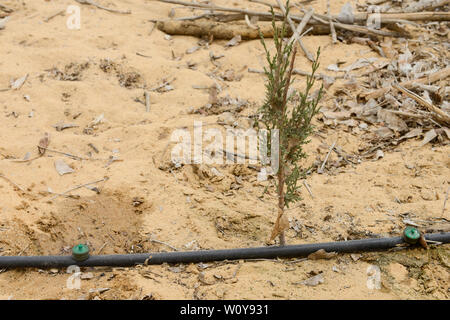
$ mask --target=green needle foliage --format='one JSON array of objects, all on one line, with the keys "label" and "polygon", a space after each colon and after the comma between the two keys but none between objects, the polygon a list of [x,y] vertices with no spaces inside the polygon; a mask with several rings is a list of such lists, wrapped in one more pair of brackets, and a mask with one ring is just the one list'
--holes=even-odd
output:
[{"label": "green needle foliage", "polygon": [[[265,50],[268,66],[264,68],[267,77],[266,86],[266,96],[265,101],[260,110],[259,122],[264,125],[270,135],[271,129],[278,129],[279,139],[279,160],[277,176],[278,204],[278,216],[272,236],[271,241],[278,235],[283,246],[285,242],[284,231],[288,226],[287,218],[284,214],[284,208],[295,202],[301,200],[299,189],[298,180],[304,176],[309,168],[303,169],[298,165],[299,160],[308,157],[301,147],[311,141],[307,138],[313,133],[314,127],[311,123],[312,119],[319,111],[319,102],[323,94],[323,85],[317,94],[312,95],[311,91],[315,82],[315,74],[319,66],[320,47],[317,53],[316,58],[312,65],[312,71],[311,76],[307,76],[305,92],[298,92],[290,89],[295,58],[296,50],[294,41],[289,43],[284,40],[287,33],[287,23],[286,18],[279,28],[276,24],[274,12],[271,8],[274,34],[275,53],[271,55],[261,34],[261,40]],[[289,0],[285,6],[289,10]],[[272,150],[270,145],[267,150]],[[269,144],[272,139],[268,138]]]}]

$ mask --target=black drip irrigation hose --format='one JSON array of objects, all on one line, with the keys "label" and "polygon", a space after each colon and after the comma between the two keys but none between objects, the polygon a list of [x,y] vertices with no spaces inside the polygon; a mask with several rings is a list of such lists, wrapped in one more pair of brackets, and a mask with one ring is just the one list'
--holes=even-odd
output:
[{"label": "black drip irrigation hose", "polygon": [[[67,267],[73,265],[84,267],[106,266],[113,267],[128,267],[142,264],[155,265],[165,263],[193,263],[232,260],[259,259],[292,258],[303,257],[322,249],[328,252],[346,253],[370,251],[377,251],[389,249],[401,244],[405,244],[403,237],[394,237],[390,238],[379,238],[299,245],[275,246],[251,248],[216,250],[208,250],[181,252],[151,253],[143,254],[101,255],[89,256],[85,261],[77,261],[71,256],[0,256],[0,268],[24,268],[28,267],[45,268],[56,268]],[[425,239],[442,243],[450,243],[450,232],[445,233],[437,233],[425,235]]]}]

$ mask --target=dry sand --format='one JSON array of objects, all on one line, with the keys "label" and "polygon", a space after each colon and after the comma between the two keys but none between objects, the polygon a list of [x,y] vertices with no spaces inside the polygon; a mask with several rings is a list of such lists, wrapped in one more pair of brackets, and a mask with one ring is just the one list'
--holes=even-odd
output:
[{"label": "dry sand", "polygon": [[[75,243],[88,241],[94,253],[112,253],[170,251],[168,247],[148,240],[153,238],[184,250],[234,248],[264,245],[275,220],[276,199],[273,185],[261,198],[267,183],[256,182],[256,172],[243,165],[215,166],[226,176],[220,181],[208,178],[190,165],[171,171],[157,168],[166,162],[171,132],[184,126],[192,129],[194,119],[216,127],[218,115],[190,114],[191,108],[197,109],[208,103],[209,92],[191,86],[211,86],[215,82],[207,74],[215,69],[208,52],[225,55],[218,61],[222,72],[231,69],[243,76],[240,81],[220,82],[223,93],[250,101],[243,114],[254,114],[264,98],[264,79],[262,75],[247,72],[247,68],[262,69],[265,63],[263,49],[259,41],[246,41],[229,49],[224,48],[225,41],[217,41],[189,55],[184,52],[198,43],[198,38],[173,36],[169,41],[158,29],[153,29],[151,19],[166,18],[172,6],[148,0],[100,1],[103,5],[132,11],[132,15],[116,14],[81,4],[81,30],[69,30],[66,26],[67,14],[56,16],[47,22],[42,20],[77,3],[71,0],[51,1],[7,1],[3,4],[15,9],[6,28],[0,31],[0,89],[8,88],[10,80],[29,75],[21,89],[0,92],[0,172],[25,191],[0,178],[0,255],[66,254]],[[298,299],[449,299],[449,247],[444,245],[438,249],[374,253],[357,256],[343,255],[327,260],[311,260],[290,264],[274,261],[262,261],[180,266],[156,266],[137,268],[100,268],[82,270],[93,275],[92,279],[83,279],[79,290],[68,289],[65,284],[69,276],[64,270],[10,270],[0,273],[0,299],[70,299],[99,297],[103,299]],[[386,236],[399,235],[404,225],[400,214],[409,212],[414,219],[450,218],[449,209],[442,211],[450,173],[449,146],[427,144],[420,148],[420,140],[409,140],[386,154],[384,158],[342,168],[333,174],[313,174],[307,178],[315,199],[302,189],[303,200],[288,211],[292,227],[287,233],[288,244],[297,244],[363,238],[375,234]],[[318,122],[318,132],[308,147],[310,164],[318,157],[323,160],[328,150],[322,143],[330,145],[335,141],[348,154],[356,153],[366,142],[355,131],[329,128]],[[367,47],[356,44],[330,44],[330,36],[306,36],[304,42],[312,51],[322,46],[321,71],[338,60],[352,62],[361,57],[378,56]],[[29,152],[31,157],[38,155],[37,144],[46,131],[50,134],[49,148],[87,158],[91,156],[101,160],[75,160],[52,151],[30,162],[12,162],[12,158],[21,159]],[[151,111],[145,112],[143,92],[142,85],[152,88],[171,78],[174,90],[162,93],[151,92]],[[84,187],[71,193],[79,198],[54,197],[49,192],[61,193],[75,186],[104,178],[110,179],[97,185],[100,195]],[[369,290],[367,268],[375,264],[381,268],[381,289]],[[61,176],[56,172],[54,162],[62,158],[75,172]],[[311,287],[297,283],[322,272],[324,283]],[[310,64],[300,52],[295,66],[308,71]],[[326,1],[313,1],[316,12],[326,12]],[[53,126],[62,122],[76,125],[58,132]],[[89,294],[89,289],[106,287],[111,289],[103,294]],[[345,1],[332,1],[332,11],[337,13]],[[242,4],[237,1],[220,0],[215,3],[231,6]],[[91,122],[103,113],[104,121],[92,127]],[[295,87],[302,88],[305,79],[298,75]],[[333,90],[332,85],[323,102],[328,103]],[[121,161],[107,162],[110,156],[117,156]],[[262,9],[259,5],[245,2],[245,6]],[[63,81],[64,77],[74,77],[78,81]],[[236,175],[243,181],[236,189]],[[195,70],[187,67],[188,62],[196,64]],[[99,149],[97,154],[89,144]]]}]

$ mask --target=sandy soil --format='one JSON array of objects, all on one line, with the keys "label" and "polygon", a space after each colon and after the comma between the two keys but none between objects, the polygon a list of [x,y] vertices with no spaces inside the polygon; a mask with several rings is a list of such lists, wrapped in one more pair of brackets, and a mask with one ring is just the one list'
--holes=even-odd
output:
[{"label": "sandy soil", "polygon": [[[66,254],[77,242],[88,242],[94,253],[124,253],[172,250],[168,246],[148,240],[157,239],[182,250],[234,248],[264,245],[275,220],[276,200],[273,183],[256,181],[257,172],[246,165],[215,166],[224,176],[217,180],[211,173],[211,166],[171,168],[167,155],[172,131],[185,126],[192,131],[194,119],[210,126],[224,128],[216,122],[221,115],[191,113],[209,102],[208,90],[194,89],[192,85],[210,87],[218,81],[207,75],[213,71],[219,74],[231,70],[243,77],[238,81],[220,81],[221,95],[249,101],[238,117],[240,126],[249,127],[248,116],[254,114],[264,98],[264,79],[261,74],[247,73],[248,68],[263,69],[264,53],[260,41],[246,41],[226,50],[223,41],[217,41],[190,54],[185,51],[197,45],[198,38],[173,36],[169,39],[149,20],[167,18],[172,6],[148,0],[97,1],[105,6],[132,11],[131,15],[112,13],[81,4],[81,30],[71,30],[66,27],[67,14],[58,15],[46,22],[47,18],[77,3],[71,0],[51,1],[2,1],[14,10],[5,29],[0,31],[0,90],[9,87],[10,81],[28,74],[27,80],[19,90],[0,91],[0,172],[11,181],[0,178],[0,255]],[[292,299],[449,299],[449,246],[435,248],[354,255],[340,255],[329,260],[310,260],[294,263],[279,261],[256,261],[178,266],[85,269],[80,290],[67,289],[68,274],[63,270],[7,270],[0,273],[0,298],[9,299]],[[386,152],[383,158],[308,176],[307,180],[315,198],[302,188],[303,200],[288,211],[291,223],[287,236],[288,243],[297,244],[362,238],[375,235],[392,236],[401,234],[405,217],[419,221],[450,217],[449,209],[442,211],[450,175],[449,145],[441,144],[420,146],[420,140],[411,139]],[[318,131],[307,148],[310,153],[307,163],[323,159],[333,141],[348,154],[355,154],[368,144],[361,133],[341,126],[330,127],[317,120]],[[367,46],[340,43],[332,45],[329,36],[306,36],[303,41],[312,50],[322,47],[321,71],[339,59],[349,64],[361,57],[377,57]],[[16,162],[11,160],[38,156],[37,144],[47,131],[51,136],[48,148],[88,159],[78,160],[50,151],[32,161]],[[153,88],[172,78],[172,91],[151,93],[151,111],[145,112],[143,88]],[[381,269],[381,289],[369,289],[367,269],[374,264]],[[78,185],[105,178],[110,179],[94,185],[100,193],[84,188],[73,191],[71,199],[48,193],[62,193]],[[75,172],[60,176],[54,168],[57,159],[64,160]],[[306,286],[298,283],[321,272],[325,282],[316,286]],[[310,63],[299,52],[296,67],[309,71]],[[210,51],[224,55],[218,68],[210,62]],[[313,1],[316,12],[326,12],[326,1]],[[328,91],[323,103],[329,104],[338,80]],[[61,123],[71,123],[77,126],[58,131],[54,126]],[[337,13],[345,1],[332,1],[332,11]],[[236,1],[219,0],[214,3],[231,6],[240,4]],[[305,79],[297,76],[296,87],[301,89]],[[244,3],[249,8],[262,8],[255,3]],[[89,289],[110,288],[102,294]],[[93,120],[101,115],[105,119],[94,125]],[[328,162],[337,160],[333,153]]]}]

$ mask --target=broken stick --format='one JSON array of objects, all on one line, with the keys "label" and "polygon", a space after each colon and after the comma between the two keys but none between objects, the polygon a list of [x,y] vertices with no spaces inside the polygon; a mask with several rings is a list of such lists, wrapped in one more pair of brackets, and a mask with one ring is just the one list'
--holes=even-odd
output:
[{"label": "broken stick", "polygon": [[[305,14],[301,22],[298,26],[297,29],[297,33],[300,34],[300,37],[304,36],[302,34],[303,30],[311,18],[314,13],[314,9],[312,8],[311,10],[306,13]],[[290,43],[294,41],[295,37],[294,33],[290,39]],[[310,28],[305,33],[310,31],[312,29]]]},{"label": "broken stick", "polygon": [[337,142],[337,139],[332,145],[329,150],[321,166],[318,170],[318,173],[321,174],[324,172],[324,168],[327,162],[329,157]]}]

